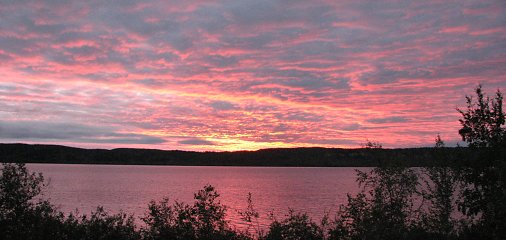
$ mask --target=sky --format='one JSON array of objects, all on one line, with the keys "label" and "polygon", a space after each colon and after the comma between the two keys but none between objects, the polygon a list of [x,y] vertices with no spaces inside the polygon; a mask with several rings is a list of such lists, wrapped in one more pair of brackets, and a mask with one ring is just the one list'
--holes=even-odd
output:
[{"label": "sky", "polygon": [[335,0],[319,1],[296,0],[164,1],[102,0],[98,1],[36,0],[0,0],[0,142],[56,144],[89,148],[114,148],[123,147],[215,151],[251,150],[280,147],[330,147],[357,148],[368,140],[381,142],[384,147],[395,148],[433,146],[437,133],[450,145],[455,145],[460,139],[457,107],[465,108],[465,99],[479,83],[491,95],[498,89],[506,92],[506,0],[380,1]]}]

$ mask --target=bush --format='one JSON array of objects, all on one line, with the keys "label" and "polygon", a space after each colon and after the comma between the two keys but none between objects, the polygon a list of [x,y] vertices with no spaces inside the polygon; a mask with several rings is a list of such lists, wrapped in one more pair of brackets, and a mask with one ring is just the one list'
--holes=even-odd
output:
[{"label": "bush", "polygon": [[220,203],[217,199],[219,195],[212,186],[208,185],[201,190],[197,192],[194,196],[195,201],[193,205],[177,202],[172,205],[169,204],[169,200],[165,199],[157,203],[153,201],[149,204],[149,213],[142,219],[146,225],[142,230],[144,238],[153,240],[164,239],[196,239],[209,240],[214,239],[218,240],[223,239],[250,239],[246,235],[232,229],[225,219],[226,207]]},{"label": "bush", "polygon": [[111,215],[106,212],[102,207],[97,207],[97,209],[88,216],[87,215],[77,216],[70,214],[62,223],[67,234],[70,239],[91,240],[95,239],[108,240],[131,240],[140,239],[140,235],[136,230],[133,216],[122,213]]},{"label": "bush", "polygon": [[368,173],[359,171],[357,180],[362,188],[361,192],[354,197],[348,195],[348,204],[342,206],[329,233],[331,239],[406,239],[417,232],[417,217],[420,213],[416,207],[416,195],[419,183],[417,174],[413,169],[388,167],[389,168],[375,168]]},{"label": "bush", "polygon": [[71,239],[82,240],[93,240],[97,239],[106,240],[127,240],[140,239],[140,235],[136,232],[132,217],[122,213],[115,215],[110,215],[100,207],[88,217],[86,215],[78,216],[72,214],[66,216],[46,200],[36,198],[42,191],[44,179],[41,174],[29,173],[24,164],[19,163],[15,164],[3,163],[0,178],[0,236],[6,240],[26,240],[35,239],[67,240]]},{"label": "bush", "polygon": [[261,237],[262,239],[269,240],[281,240],[285,239],[290,240],[317,240],[324,239],[324,234],[322,228],[317,224],[310,219],[307,214],[296,213],[292,210],[290,210],[287,218],[281,221],[274,220],[270,225],[269,230],[265,237]]}]

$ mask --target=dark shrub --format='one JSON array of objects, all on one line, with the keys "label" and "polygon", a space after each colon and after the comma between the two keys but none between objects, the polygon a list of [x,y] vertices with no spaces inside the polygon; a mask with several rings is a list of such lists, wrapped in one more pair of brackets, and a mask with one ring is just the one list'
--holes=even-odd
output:
[{"label": "dark shrub", "polygon": [[415,196],[417,192],[418,182],[418,177],[416,173],[413,169],[405,168],[376,168],[368,173],[358,171],[358,182],[362,187],[362,191],[354,197],[348,195],[348,205],[343,205],[334,222],[335,226],[329,231],[330,239],[406,239],[413,234],[415,234],[417,217],[419,213],[416,207]]},{"label": "dark shrub", "polygon": [[281,221],[274,220],[270,225],[269,229],[266,235],[263,239],[268,240],[280,240],[284,239],[291,240],[317,240],[325,238],[321,227],[310,219],[307,214],[296,213],[292,210],[290,210],[287,218]]},{"label": "dark shrub", "polygon": [[80,216],[75,216],[71,214],[67,217],[47,201],[35,198],[41,193],[44,180],[41,174],[29,173],[24,164],[15,164],[3,163],[0,178],[0,236],[6,240],[23,240],[38,239],[65,240],[69,239],[90,240],[94,239],[111,240],[127,240],[140,239],[140,235],[135,230],[132,217],[125,214],[109,215],[100,207],[88,217],[86,215]]},{"label": "dark shrub", "polygon": [[142,230],[145,239],[150,239],[154,240],[163,239],[196,239],[209,240],[214,239],[218,240],[223,239],[248,239],[247,236],[233,230],[225,219],[226,207],[220,203],[217,199],[219,195],[212,186],[208,185],[201,190],[197,192],[194,196],[195,201],[193,205],[189,205],[177,202],[172,205],[169,204],[169,200],[165,199],[157,203],[153,201],[149,204],[149,211],[146,216],[142,219],[146,225]]}]

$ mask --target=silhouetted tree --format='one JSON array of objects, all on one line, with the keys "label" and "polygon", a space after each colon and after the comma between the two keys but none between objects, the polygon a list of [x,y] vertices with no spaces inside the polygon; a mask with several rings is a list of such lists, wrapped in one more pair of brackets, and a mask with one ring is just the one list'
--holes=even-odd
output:
[{"label": "silhouetted tree", "polygon": [[369,149],[380,149],[382,148],[382,144],[380,142],[376,141],[372,141],[368,139],[367,138],[366,143],[362,144],[362,148]]},{"label": "silhouetted tree", "polygon": [[448,155],[446,151],[441,151],[446,147],[439,134],[435,140],[434,154],[435,160],[433,166],[423,167],[421,180],[425,183],[421,192],[423,198],[427,201],[426,206],[426,212],[421,215],[421,226],[426,231],[441,239],[448,239],[457,234],[456,230],[456,221],[452,216],[456,209],[454,196],[455,198],[459,182],[458,179],[458,172],[453,162],[450,162],[452,158]]},{"label": "silhouetted tree", "polygon": [[485,97],[481,85],[479,85],[475,90],[477,99],[474,101],[472,96],[466,96],[467,104],[466,110],[456,109],[461,113],[462,117],[459,121],[463,127],[458,131],[463,140],[469,144],[469,147],[475,148],[498,147],[504,147],[506,134],[504,126],[505,122],[505,115],[503,111],[503,95],[498,89],[494,98]]},{"label": "silhouetted tree", "polygon": [[247,201],[247,206],[246,210],[242,211],[238,211],[238,213],[241,217],[241,220],[245,222],[247,225],[246,233],[251,235],[250,231],[252,230],[256,236],[263,236],[263,231],[260,227],[259,222],[259,213],[254,207],[252,199],[252,194],[248,192]]},{"label": "silhouetted tree", "polygon": [[416,207],[415,197],[417,193],[418,185],[418,175],[414,169],[398,167],[384,167],[382,168],[375,168],[369,172],[358,171],[358,176],[357,180],[362,189],[355,197],[348,195],[348,203],[342,206],[334,222],[335,226],[329,231],[330,239],[406,239],[416,233],[418,210]]},{"label": "silhouetted tree", "polygon": [[462,200],[459,204],[459,208],[465,215],[476,219],[476,223],[467,229],[468,234],[472,237],[484,239],[502,239],[506,234],[506,156],[505,152],[506,144],[505,116],[503,110],[502,104],[503,98],[502,94],[498,89],[493,100],[485,96],[482,90],[482,86],[480,84],[475,90],[477,99],[475,100],[470,96],[466,96],[467,102],[467,107],[465,110],[457,109],[463,115],[460,121],[462,128],[458,131],[463,140],[467,142],[469,147],[480,153],[479,159],[470,163],[470,167],[464,169],[461,173],[462,180],[466,183],[462,196]]}]

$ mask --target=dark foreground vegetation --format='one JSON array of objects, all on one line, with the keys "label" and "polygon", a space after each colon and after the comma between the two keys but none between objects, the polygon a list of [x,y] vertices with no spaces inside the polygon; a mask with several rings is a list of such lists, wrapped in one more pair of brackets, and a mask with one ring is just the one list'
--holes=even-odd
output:
[{"label": "dark foreground vegetation", "polygon": [[[0,177],[0,239],[138,239],[146,240],[171,239],[347,239],[506,239],[506,139],[505,118],[502,108],[502,96],[499,91],[493,99],[485,98],[479,86],[476,90],[477,100],[468,97],[468,108],[458,111],[462,114],[460,135],[468,144],[468,148],[479,154],[476,159],[461,161],[444,148],[444,144],[439,135],[431,154],[436,158],[434,164],[420,168],[410,168],[398,162],[382,162],[380,166],[368,172],[357,172],[357,179],[362,190],[356,196],[348,195],[348,202],[335,213],[330,214],[317,223],[304,214],[293,212],[281,219],[274,218],[268,229],[260,229],[256,223],[260,214],[254,209],[250,194],[247,199],[248,207],[241,212],[242,220],[251,227],[247,232],[235,229],[225,220],[227,208],[219,202],[219,195],[212,186],[206,186],[195,194],[195,201],[191,204],[177,202],[173,203],[166,199],[151,202],[142,220],[144,224],[136,227],[133,217],[123,213],[110,215],[100,207],[90,215],[64,214],[47,201],[38,197],[44,185],[43,175],[28,172],[23,163],[4,163]],[[363,151],[377,151],[380,145],[370,142]]]}]

